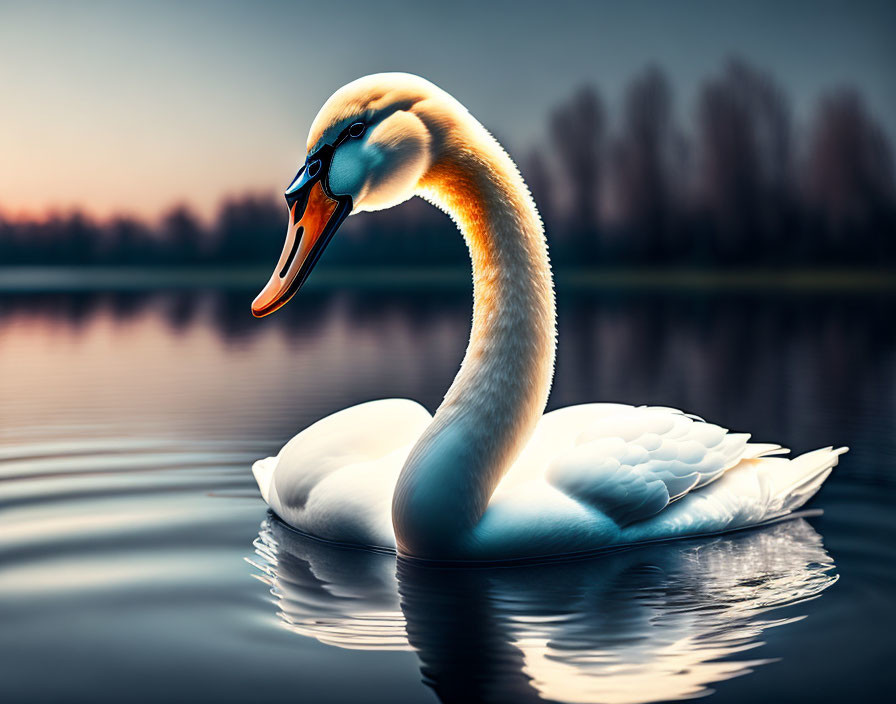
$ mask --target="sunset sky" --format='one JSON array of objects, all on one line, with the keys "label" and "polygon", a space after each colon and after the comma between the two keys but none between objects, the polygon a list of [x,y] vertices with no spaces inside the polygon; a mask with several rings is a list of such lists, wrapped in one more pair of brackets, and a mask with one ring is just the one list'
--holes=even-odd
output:
[{"label": "sunset sky", "polygon": [[791,97],[797,121],[803,124],[822,91],[847,83],[858,86],[891,135],[896,135],[896,4],[889,2],[630,2],[476,2],[129,3],[0,3],[0,212],[15,215],[78,207],[100,217],[122,211],[150,217],[176,202],[186,202],[207,216],[227,193],[283,190],[302,159],[308,127],[321,103],[341,84],[366,73],[394,69],[420,73],[454,94],[513,150],[520,151],[544,138],[545,117],[550,108],[584,81],[597,84],[613,110],[630,77],[654,60],[672,77],[682,121],[690,121],[694,95],[705,78],[719,71],[726,56],[736,54],[775,74]]}]

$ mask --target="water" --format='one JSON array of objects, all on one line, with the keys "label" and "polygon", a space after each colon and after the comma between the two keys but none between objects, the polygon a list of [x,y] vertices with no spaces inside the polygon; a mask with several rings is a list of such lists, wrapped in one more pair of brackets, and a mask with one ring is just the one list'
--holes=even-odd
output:
[{"label": "water", "polygon": [[436,570],[400,563],[389,555],[337,548],[302,537],[269,516],[249,473],[252,460],[273,453],[297,430],[328,412],[371,398],[407,395],[434,409],[457,369],[469,327],[469,292],[447,288],[430,291],[309,291],[274,317],[256,322],[247,312],[252,291],[152,294],[16,293],[0,300],[0,701],[133,701],[466,702],[475,701],[640,702],[674,700],[715,693],[713,701],[866,701],[889,691],[895,607],[896,347],[891,298],[855,295],[786,296],[560,291],[560,349],[552,407],[595,400],[672,405],[800,451],[831,444],[852,446],[811,507],[824,514],[729,536],[646,547],[581,561],[508,569]]}]

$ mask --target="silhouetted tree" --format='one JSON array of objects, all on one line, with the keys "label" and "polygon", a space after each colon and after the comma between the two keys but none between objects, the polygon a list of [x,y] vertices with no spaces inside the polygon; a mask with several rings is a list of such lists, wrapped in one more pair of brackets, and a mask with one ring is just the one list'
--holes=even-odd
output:
[{"label": "silhouetted tree", "polygon": [[700,201],[712,218],[717,232],[716,242],[722,259],[736,262],[756,258],[757,253],[764,252],[775,258],[773,242],[779,242],[787,225],[787,211],[792,200],[791,186],[792,181],[791,122],[789,105],[782,91],[769,75],[736,60],[730,62],[724,74],[704,85],[698,101],[698,145],[700,161]]},{"label": "silhouetted tree", "polygon": [[157,240],[146,224],[134,218],[126,216],[120,216],[115,218],[104,228],[105,236],[98,252],[98,259],[101,263],[112,264],[118,263],[139,266],[153,265],[160,255],[159,251],[165,244]]},{"label": "silhouetted tree", "polygon": [[181,264],[190,264],[199,261],[203,241],[205,237],[198,219],[186,206],[176,206],[162,218],[160,235],[164,242],[168,255]]},{"label": "silhouetted tree", "polygon": [[556,225],[556,210],[554,184],[547,163],[540,149],[535,148],[528,153],[521,166],[521,172],[529,187],[532,195],[536,203],[546,229],[552,231]]},{"label": "silhouetted tree", "polygon": [[614,144],[612,152],[613,174],[613,199],[617,216],[629,231],[626,237],[636,239],[640,256],[649,260],[660,258],[669,252],[673,245],[670,241],[673,201],[675,195],[673,178],[677,165],[675,161],[680,155],[677,132],[672,119],[672,90],[665,75],[657,66],[650,66],[630,84],[625,97],[621,134]]},{"label": "silhouetted tree", "polygon": [[571,99],[553,111],[550,121],[550,130],[553,143],[562,168],[565,184],[569,195],[570,227],[575,236],[577,248],[584,258],[593,259],[597,251],[597,216],[601,193],[601,171],[605,122],[605,111],[602,102],[594,87],[584,86]]},{"label": "silhouetted tree", "polygon": [[820,103],[811,133],[805,181],[808,205],[815,215],[819,227],[826,236],[828,249],[839,258],[845,256],[854,259],[893,256],[893,237],[894,180],[892,147],[879,124],[871,117],[862,99],[854,89],[844,89],[824,98]]},{"label": "silhouetted tree", "polygon": [[250,195],[239,198],[229,198],[222,204],[216,223],[214,253],[218,258],[226,262],[239,263],[258,261],[276,262],[283,245],[288,218],[285,204],[277,199]]},{"label": "silhouetted tree", "polygon": [[48,233],[51,240],[55,240],[50,259],[66,262],[78,265],[84,265],[92,263],[95,258],[95,249],[99,240],[99,230],[96,224],[81,212],[76,212],[63,217],[54,223],[55,233]]}]

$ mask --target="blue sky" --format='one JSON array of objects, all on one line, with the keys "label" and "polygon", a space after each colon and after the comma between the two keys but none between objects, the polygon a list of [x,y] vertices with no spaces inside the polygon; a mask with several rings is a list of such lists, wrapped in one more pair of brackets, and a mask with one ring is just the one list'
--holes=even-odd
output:
[{"label": "blue sky", "polygon": [[651,61],[659,64],[673,79],[680,119],[687,124],[700,83],[720,70],[727,56],[738,55],[773,73],[791,97],[797,121],[804,123],[822,91],[845,84],[857,85],[891,135],[896,134],[896,3],[880,2],[616,2],[320,2],[68,3],[0,3],[0,82],[6,95],[0,117],[0,208],[5,212],[40,212],[52,207],[83,207],[102,216],[120,210],[149,216],[181,200],[208,214],[227,193],[280,190],[294,173],[311,119],[332,90],[362,74],[385,70],[404,70],[422,74],[457,96],[514,151],[542,140],[547,111],[584,81],[598,85],[611,108],[618,103],[629,79]]}]

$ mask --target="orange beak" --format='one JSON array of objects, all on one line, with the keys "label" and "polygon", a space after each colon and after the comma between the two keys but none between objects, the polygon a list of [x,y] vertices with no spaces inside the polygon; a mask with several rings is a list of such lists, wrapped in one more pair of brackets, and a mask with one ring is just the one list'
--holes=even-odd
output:
[{"label": "orange beak", "polygon": [[290,221],[283,250],[271,278],[252,303],[252,312],[255,317],[263,317],[277,310],[288,302],[302,286],[338,227],[351,211],[351,199],[344,197],[333,198],[326,194],[321,180],[316,179],[307,181],[296,192],[286,195],[290,210]]}]

